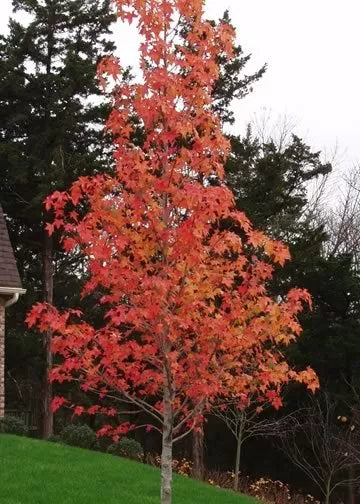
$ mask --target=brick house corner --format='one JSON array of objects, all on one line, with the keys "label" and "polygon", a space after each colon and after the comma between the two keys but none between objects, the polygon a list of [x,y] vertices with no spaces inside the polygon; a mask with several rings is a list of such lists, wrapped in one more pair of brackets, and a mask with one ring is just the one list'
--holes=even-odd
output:
[{"label": "brick house corner", "polygon": [[4,416],[5,412],[5,315],[6,309],[16,302],[21,294],[26,292],[22,287],[13,251],[8,234],[5,218],[1,205],[0,206],[0,418]]}]

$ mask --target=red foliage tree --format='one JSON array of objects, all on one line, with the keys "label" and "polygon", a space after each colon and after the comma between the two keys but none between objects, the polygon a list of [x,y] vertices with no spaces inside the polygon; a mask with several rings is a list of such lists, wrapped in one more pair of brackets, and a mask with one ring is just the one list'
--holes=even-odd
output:
[{"label": "red foliage tree", "polygon": [[[173,444],[195,428],[204,413],[221,399],[237,396],[243,403],[256,390],[276,406],[280,406],[279,387],[289,380],[302,381],[312,388],[318,385],[311,369],[298,373],[290,369],[280,349],[301,333],[296,316],[309,297],[305,291],[293,290],[280,303],[266,295],[266,283],[272,276],[272,263],[283,264],[289,256],[287,248],[254,230],[245,215],[236,211],[232,192],[223,184],[223,166],[230,147],[211,108],[211,89],[218,76],[216,57],[219,53],[232,57],[233,29],[225,23],[215,27],[203,20],[202,0],[117,0],[118,15],[123,20],[136,21],[142,38],[140,63],[143,80],[138,84],[121,83],[117,79],[122,69],[115,58],[102,61],[98,72],[104,84],[109,77],[115,79],[114,106],[107,125],[114,135],[116,168],[113,175],[81,178],[67,192],[51,194],[46,203],[47,209],[54,211],[55,219],[47,230],[63,229],[65,249],[81,251],[88,264],[89,277],[84,289],[84,296],[100,289],[104,294],[100,302],[107,308],[102,328],[91,327],[81,312],[71,311],[60,313],[50,305],[35,305],[28,317],[28,323],[53,334],[53,352],[63,357],[62,363],[52,370],[52,381],[78,380],[83,390],[99,394],[99,404],[87,410],[77,404],[75,413],[115,413],[115,409],[102,407],[101,399],[110,398],[135,405],[150,416],[162,435],[161,503],[171,503]],[[141,147],[132,144],[134,115],[147,133]],[[182,20],[193,25],[184,42],[177,34],[176,24]],[[100,434],[121,435],[132,426],[124,424],[116,427],[105,426]],[[56,397],[54,409],[66,400]]]}]

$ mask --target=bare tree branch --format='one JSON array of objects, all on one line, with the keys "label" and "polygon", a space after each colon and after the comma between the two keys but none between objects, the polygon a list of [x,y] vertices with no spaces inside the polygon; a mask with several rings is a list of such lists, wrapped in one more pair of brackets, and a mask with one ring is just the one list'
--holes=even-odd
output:
[{"label": "bare tree branch", "polygon": [[336,405],[325,393],[321,399],[314,399],[312,405],[296,412],[288,417],[288,427],[281,436],[282,449],[292,462],[316,484],[324,496],[325,504],[329,503],[330,499],[336,488],[350,484],[360,484],[360,476],[349,477],[350,469],[360,469],[360,424],[355,417],[351,419],[344,415],[336,415]]}]

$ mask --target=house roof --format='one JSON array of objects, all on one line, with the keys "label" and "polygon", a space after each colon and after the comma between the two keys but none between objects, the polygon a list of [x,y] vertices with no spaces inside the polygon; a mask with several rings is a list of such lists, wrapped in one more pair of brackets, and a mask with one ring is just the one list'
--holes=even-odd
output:
[{"label": "house roof", "polygon": [[12,246],[10,241],[3,211],[0,204],[0,292],[9,289],[9,292],[19,290],[20,292],[22,286],[15,259]]}]

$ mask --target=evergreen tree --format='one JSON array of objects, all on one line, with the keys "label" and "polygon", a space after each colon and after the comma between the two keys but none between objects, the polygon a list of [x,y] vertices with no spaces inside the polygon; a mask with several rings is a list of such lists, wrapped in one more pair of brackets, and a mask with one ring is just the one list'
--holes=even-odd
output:
[{"label": "evergreen tree", "polygon": [[272,236],[290,243],[299,233],[299,228],[308,227],[314,228],[313,224],[306,219],[307,215],[308,200],[307,183],[317,177],[323,176],[331,171],[331,164],[321,162],[320,152],[313,152],[298,135],[292,134],[285,143],[279,145],[271,136],[267,141],[262,141],[253,134],[250,125],[244,137],[231,136],[232,149],[227,165],[227,182],[233,188],[238,205],[252,220],[255,226],[271,234]]},{"label": "evergreen tree", "polygon": [[309,206],[308,183],[329,173],[332,168],[330,164],[321,162],[320,152],[315,152],[300,138],[292,133],[280,146],[272,137],[263,142],[253,134],[249,126],[245,137],[231,137],[232,150],[226,167],[227,173],[227,181],[233,190],[238,208],[244,211],[257,228],[263,230],[275,239],[284,241],[290,248],[292,259],[277,275],[277,282],[273,286],[273,295],[283,294],[290,286],[300,285],[305,288],[302,276],[313,269],[316,262],[321,257],[324,242],[327,238],[323,225],[314,216],[314,211]]},{"label": "evergreen tree", "polygon": [[314,311],[304,319],[306,329],[302,341],[293,350],[293,361],[300,365],[307,356],[311,356],[312,365],[315,367],[324,388],[337,399],[350,404],[354,402],[352,387],[360,388],[360,344],[360,278],[350,254],[340,254],[336,256],[323,257],[319,262],[315,271],[303,273],[304,280],[312,294],[314,302]]},{"label": "evergreen tree", "polygon": [[[103,140],[103,125],[108,112],[107,104],[98,98],[101,94],[96,81],[96,68],[100,58],[114,51],[114,46],[109,37],[111,24],[115,18],[110,9],[110,0],[13,0],[13,10],[26,12],[30,20],[26,25],[11,19],[9,35],[0,39],[0,79],[1,83],[0,104],[0,190],[3,207],[8,216],[8,223],[24,285],[29,292],[22,310],[17,310],[17,316],[23,319],[26,308],[36,299],[53,302],[54,282],[57,301],[66,305],[71,292],[70,280],[80,267],[75,257],[65,260],[56,236],[49,238],[43,227],[47,219],[42,202],[51,191],[65,189],[79,176],[102,171],[110,165],[109,150]],[[44,425],[42,434],[48,438],[52,433],[52,414],[50,410],[51,387],[47,379],[47,370],[51,365],[51,355],[49,349],[50,334],[44,339],[46,370],[43,374]]]},{"label": "evergreen tree", "polygon": [[[219,116],[224,124],[226,123],[233,124],[235,121],[234,114],[231,108],[232,103],[234,99],[243,99],[253,91],[253,87],[263,76],[267,68],[266,64],[262,65],[256,72],[248,75],[244,73],[245,69],[251,58],[251,54],[245,54],[241,45],[234,45],[233,52],[234,56],[231,60],[227,60],[223,55],[219,54],[216,61],[219,66],[219,77],[213,88],[212,95],[214,101],[213,105],[213,109]],[[226,23],[232,26],[229,12],[225,11],[223,15],[219,20],[220,23]]]},{"label": "evergreen tree", "polygon": [[274,238],[283,240],[289,245],[292,257],[283,270],[279,270],[276,276],[278,280],[272,287],[274,295],[281,294],[288,289],[295,286],[308,288],[313,298],[313,311],[303,316],[304,337],[292,350],[293,362],[299,365],[310,364],[316,371],[324,388],[330,393],[350,403],[352,393],[348,384],[359,386],[359,354],[360,282],[358,270],[352,254],[340,253],[326,253],[328,236],[320,219],[314,218],[314,212],[309,210],[308,182],[317,177],[326,175],[332,168],[329,164],[320,162],[320,152],[315,152],[294,134],[281,148],[271,139],[264,143],[252,135],[249,129],[245,137],[232,138],[232,151],[227,167],[227,178],[235,193],[238,207],[243,210],[257,227],[264,230]]}]

